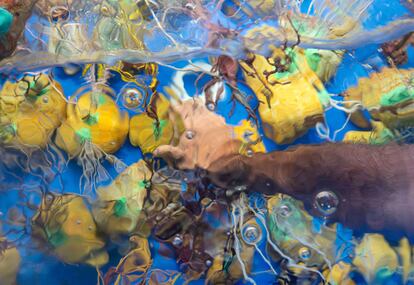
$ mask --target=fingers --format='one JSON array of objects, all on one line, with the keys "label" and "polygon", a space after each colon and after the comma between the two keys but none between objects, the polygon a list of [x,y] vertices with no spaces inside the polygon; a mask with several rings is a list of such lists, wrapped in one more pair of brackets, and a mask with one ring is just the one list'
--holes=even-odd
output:
[{"label": "fingers", "polygon": [[181,114],[184,112],[189,113],[197,109],[202,109],[200,108],[205,107],[205,105],[202,99],[198,97],[192,97],[194,98],[184,101],[176,101],[170,105],[172,111]]},{"label": "fingers", "polygon": [[174,102],[170,104],[170,107],[173,112],[178,114],[182,114],[181,113],[183,109],[183,105],[182,102]]},{"label": "fingers", "polygon": [[184,124],[185,129],[192,129],[197,126],[201,124],[199,124],[203,118],[205,114],[204,111],[205,107],[201,100],[197,98],[193,98],[195,99],[188,100],[183,103],[179,108],[179,109],[175,107],[176,111],[176,113],[180,115]]},{"label": "fingers", "polygon": [[168,145],[164,145],[159,147],[154,151],[153,156],[162,158],[168,162],[168,163],[173,165],[177,165],[178,162],[183,160],[185,155],[183,151],[179,148],[174,146]]}]

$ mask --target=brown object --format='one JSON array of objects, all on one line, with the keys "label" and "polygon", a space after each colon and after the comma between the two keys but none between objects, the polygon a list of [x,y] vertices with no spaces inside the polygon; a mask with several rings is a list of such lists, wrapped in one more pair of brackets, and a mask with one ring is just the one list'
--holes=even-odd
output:
[{"label": "brown object", "polygon": [[315,216],[323,216],[316,207],[315,196],[322,191],[328,190],[336,194],[339,200],[338,208],[333,214],[327,217],[328,221],[339,222],[351,228],[359,230],[381,231],[387,229],[386,232],[414,236],[414,228],[411,220],[414,215],[414,208],[411,206],[414,200],[414,145],[389,145],[381,146],[350,144],[326,144],[320,145],[301,146],[287,151],[264,154],[256,154],[250,158],[237,155],[229,156],[218,161],[209,168],[208,175],[217,184],[223,187],[245,185],[251,190],[268,194],[284,193],[304,202],[306,208]]},{"label": "brown object", "polygon": [[414,45],[414,33],[412,32],[399,39],[391,42],[386,43],[381,46],[384,54],[385,55],[391,59],[394,64],[398,66],[407,63],[408,60],[407,49],[409,45]]}]

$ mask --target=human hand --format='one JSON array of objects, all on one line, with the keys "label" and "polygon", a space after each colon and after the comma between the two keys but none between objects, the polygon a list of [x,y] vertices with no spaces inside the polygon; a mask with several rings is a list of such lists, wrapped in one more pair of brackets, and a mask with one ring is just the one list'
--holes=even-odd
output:
[{"label": "human hand", "polygon": [[184,126],[185,131],[181,136],[177,146],[167,145],[158,147],[154,152],[154,156],[163,158],[171,165],[181,170],[193,170],[198,168],[203,169],[208,171],[213,164],[223,157],[238,155],[241,143],[235,136],[232,126],[227,125],[223,117],[207,109],[201,99],[197,98],[176,105],[172,105],[173,112],[181,116]]}]

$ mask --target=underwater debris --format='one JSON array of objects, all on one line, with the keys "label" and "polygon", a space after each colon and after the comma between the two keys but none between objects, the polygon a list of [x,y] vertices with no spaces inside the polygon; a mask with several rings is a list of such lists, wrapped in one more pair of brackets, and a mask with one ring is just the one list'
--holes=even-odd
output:
[{"label": "underwater debris", "polygon": [[147,283],[149,285],[172,285],[176,284],[177,281],[181,274],[180,272],[169,270],[152,270],[149,275],[149,277]]},{"label": "underwater debris", "polygon": [[[252,268],[252,259],[255,251],[255,247],[246,243],[241,237],[240,233],[235,234],[232,232],[222,233],[226,241],[225,245],[221,250],[217,252],[210,268],[207,273],[207,280],[208,284],[231,284],[245,277],[245,274],[250,275]],[[238,253],[235,253],[237,249]]]},{"label": "underwater debris", "polygon": [[83,263],[98,267],[104,265],[108,262],[109,257],[104,248],[105,244],[104,240],[97,235],[97,227],[91,213],[82,197],[71,194],[58,195],[58,194],[47,193],[42,199],[42,203],[32,221],[32,236],[44,244],[63,262],[72,264]]},{"label": "underwater debris", "polygon": [[145,49],[143,41],[143,35],[145,31],[144,25],[146,20],[141,11],[139,6],[135,2],[127,1],[102,1],[102,3],[95,8],[100,14],[99,20],[96,23],[93,36],[94,40],[102,50],[115,50],[124,48],[127,49],[136,49],[141,50]]},{"label": "underwater debris", "polygon": [[[68,22],[70,15],[71,17],[70,11],[66,5],[62,5],[40,8],[45,5],[46,1],[39,1],[37,4],[40,11],[48,13],[47,16],[51,26],[51,28],[48,45],[48,51],[57,57],[70,57],[79,55],[84,51],[90,49],[90,42],[87,41],[86,28],[85,24]],[[64,67],[66,74],[72,75],[79,71],[80,68],[76,65],[68,65]]]},{"label": "underwater debris", "polygon": [[212,80],[211,80],[203,87],[205,96],[205,102],[206,106],[210,111],[214,111],[216,108],[219,100],[223,98],[223,93],[225,93],[225,87],[221,84],[226,83],[230,87],[231,91],[231,98],[233,105],[232,109],[228,115],[232,117],[236,103],[240,103],[247,111],[249,115],[248,119],[253,119],[257,123],[258,119],[253,109],[249,105],[248,98],[242,93],[238,87],[237,73],[239,69],[239,65],[237,60],[228,56],[224,56],[222,55],[217,58],[214,64],[211,69],[211,74],[217,74],[217,76],[213,76]]},{"label": "underwater debris", "polygon": [[[156,216],[160,213],[171,204],[175,204],[179,202],[181,198],[182,186],[181,176],[177,176],[177,172],[172,172],[168,169],[160,169],[159,171],[153,172],[151,183],[151,189],[149,192],[143,208],[143,211],[146,215],[144,220],[148,221],[151,220],[156,220]],[[153,229],[149,225],[150,230]]]},{"label": "underwater debris", "polygon": [[402,39],[383,44],[381,47],[384,54],[385,55],[391,60],[391,64],[393,64],[397,66],[400,65],[407,63],[408,59],[407,49],[409,45],[413,46],[414,44],[414,33],[410,33],[406,35],[402,38]]}]

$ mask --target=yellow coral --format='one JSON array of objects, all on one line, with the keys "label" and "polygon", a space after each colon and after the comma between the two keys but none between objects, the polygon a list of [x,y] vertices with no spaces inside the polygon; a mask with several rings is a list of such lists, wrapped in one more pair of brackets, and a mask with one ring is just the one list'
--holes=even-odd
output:
[{"label": "yellow coral", "polygon": [[60,126],[61,122],[65,117],[66,102],[63,93],[62,88],[59,83],[52,80],[45,74],[31,76],[27,75],[22,79],[15,83],[8,81],[4,84],[0,94],[0,139],[8,143],[18,143],[31,146],[45,147],[49,141],[50,137],[55,129]]},{"label": "yellow coral", "polygon": [[152,174],[145,161],[142,160],[129,167],[114,180],[111,185],[104,187],[97,188],[97,194],[98,198],[95,206],[93,212],[96,222],[101,230],[111,235],[118,234],[127,234],[132,232],[135,228],[144,203],[147,192],[146,187],[150,182]]},{"label": "yellow coral", "polygon": [[405,284],[408,280],[409,273],[413,271],[413,267],[412,262],[413,264],[412,256],[412,252],[410,244],[407,238],[403,238],[400,242],[399,246],[397,249],[400,259],[401,264],[403,271],[403,279]]},{"label": "yellow coral", "polygon": [[[315,267],[319,270],[323,270],[327,265],[332,264],[336,261],[336,253],[330,249],[334,248],[337,232],[336,226],[329,227],[324,225],[319,231],[314,231],[313,218],[305,211],[303,203],[294,199],[288,195],[276,195],[269,199],[267,204],[268,214],[267,225],[272,239],[281,249],[285,254],[290,256],[296,263],[301,263],[307,266]],[[289,269],[298,274],[304,270],[301,268],[295,268],[293,267]]]},{"label": "yellow coral", "polygon": [[70,194],[66,195],[56,196],[49,194],[43,199],[41,206],[33,219],[33,235],[37,238],[49,244],[57,257],[64,262],[75,264],[76,263],[85,263],[94,266],[101,266],[107,263],[109,258],[107,253],[104,249],[105,243],[97,234],[97,230],[95,222],[91,214],[82,197]]},{"label": "yellow coral", "polygon": [[381,144],[389,142],[393,137],[393,136],[389,129],[386,128],[382,122],[372,121],[371,123],[373,127],[373,131],[350,131],[345,134],[343,141],[346,142],[358,143],[369,144]]},{"label": "yellow coral", "polygon": [[105,152],[110,154],[116,152],[123,144],[127,136],[129,128],[129,117],[127,113],[121,111],[114,100],[110,96],[98,90],[83,94],[75,104],[68,104],[67,109],[67,119],[57,131],[56,142],[58,146],[66,151],[72,157],[78,155],[82,149],[84,143],[89,142],[95,145]]},{"label": "yellow coral", "polygon": [[351,271],[352,268],[350,264],[341,261],[333,266],[331,270],[326,270],[325,274],[324,274],[326,279],[329,284],[334,285],[355,285],[354,281],[351,280],[349,275]]},{"label": "yellow coral", "polygon": [[378,234],[366,234],[358,245],[355,250],[355,256],[353,263],[363,275],[366,281],[370,284],[376,280],[376,278],[382,278],[388,276],[396,271],[398,266],[398,257],[395,251],[390,246],[383,236]]},{"label": "yellow coral", "polygon": [[[350,88],[344,92],[345,101],[349,107],[359,103],[372,114],[371,115],[375,120],[383,122],[386,127],[392,129],[412,124],[414,120],[414,93],[413,89],[414,83],[412,79],[414,76],[414,69],[402,70],[391,68],[384,68],[380,73],[372,73],[369,78],[360,78],[357,86]],[[357,111],[350,116],[352,121],[360,127],[366,122],[360,120],[361,116],[361,112]]]},{"label": "yellow coral", "polygon": [[156,113],[159,121],[157,126],[157,120],[151,117],[146,113],[139,114],[131,118],[130,125],[130,131],[129,136],[131,144],[140,148],[143,153],[152,153],[158,146],[170,144],[174,140],[176,133],[176,127],[181,128],[180,120],[177,116],[173,118],[171,116],[173,112],[170,107],[170,103],[166,97],[160,94],[155,98]]},{"label": "yellow coral", "polygon": [[[293,58],[289,71],[285,72],[278,72],[272,75],[267,78],[265,74],[274,71],[275,67],[264,57],[255,54],[253,64],[249,65],[242,61],[240,64],[243,68],[246,82],[254,92],[258,98],[262,103],[259,107],[259,113],[263,123],[263,127],[265,135],[276,142],[284,144],[290,143],[298,137],[302,135],[310,128],[323,119],[323,104],[327,94],[322,83],[316,74],[311,70],[306,61],[305,55],[303,50],[296,48],[294,51],[289,53]],[[282,61],[287,59],[280,58]]]}]

